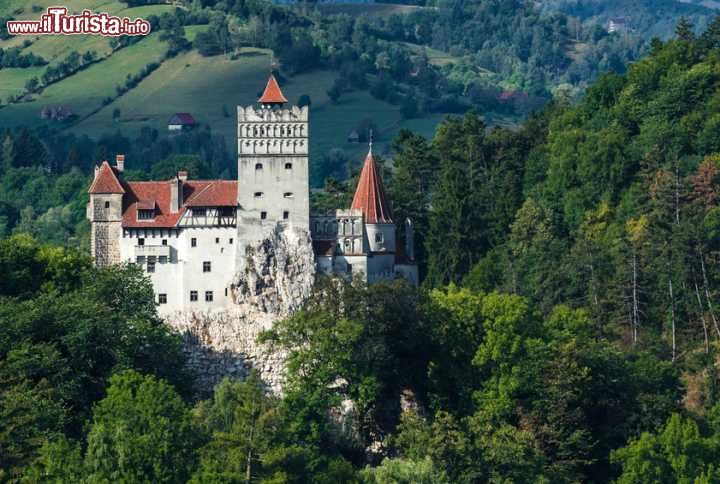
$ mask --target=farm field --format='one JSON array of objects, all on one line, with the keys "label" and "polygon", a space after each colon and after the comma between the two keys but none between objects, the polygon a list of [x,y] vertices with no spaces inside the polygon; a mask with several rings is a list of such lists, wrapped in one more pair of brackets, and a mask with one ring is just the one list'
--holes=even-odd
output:
[{"label": "farm field", "polygon": [[159,40],[158,34],[150,34],[146,39],[116,52],[112,56],[44,89],[41,94],[30,101],[7,105],[0,110],[0,127],[10,127],[20,125],[35,126],[46,121],[39,119],[39,114],[43,106],[65,105],[71,107],[80,118],[88,115],[101,106],[103,98],[116,95],[115,86],[124,83],[127,74],[137,74],[147,63],[160,61],[166,49],[165,43]]}]

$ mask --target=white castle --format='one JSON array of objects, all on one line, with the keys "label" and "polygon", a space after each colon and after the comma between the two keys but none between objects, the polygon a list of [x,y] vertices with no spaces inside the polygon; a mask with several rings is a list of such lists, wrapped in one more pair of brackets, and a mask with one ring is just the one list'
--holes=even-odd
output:
[{"label": "white castle", "polygon": [[311,237],[317,272],[352,277],[360,273],[367,283],[403,276],[415,285],[418,281],[417,267],[414,261],[412,223],[405,222],[406,242],[400,249],[396,244],[396,229],[371,147],[365,160],[351,208],[311,216],[309,206],[308,107],[283,107],[287,102],[272,74],[257,106],[238,107],[238,180],[190,180],[182,170],[171,181],[123,181],[124,155],[117,155],[115,167],[105,161],[95,170],[87,212],[91,225],[91,251],[96,265],[101,266],[133,261],[146,271],[152,282],[160,314],[167,314],[178,311],[203,311],[227,308],[236,303],[233,298],[235,276],[246,262],[247,248],[259,243],[274,230],[290,231]]}]

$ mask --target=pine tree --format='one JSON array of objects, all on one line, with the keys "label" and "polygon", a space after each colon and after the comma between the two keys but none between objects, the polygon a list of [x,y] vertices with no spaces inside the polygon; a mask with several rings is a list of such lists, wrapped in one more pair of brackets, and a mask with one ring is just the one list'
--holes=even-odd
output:
[{"label": "pine tree", "polygon": [[5,138],[2,145],[2,163],[0,167],[4,173],[5,172],[14,166],[15,158],[15,151],[13,139],[9,133]]},{"label": "pine tree", "polygon": [[682,16],[679,21],[676,27],[675,34],[678,39],[689,42],[694,40],[695,36],[693,30],[693,26],[686,17]]}]

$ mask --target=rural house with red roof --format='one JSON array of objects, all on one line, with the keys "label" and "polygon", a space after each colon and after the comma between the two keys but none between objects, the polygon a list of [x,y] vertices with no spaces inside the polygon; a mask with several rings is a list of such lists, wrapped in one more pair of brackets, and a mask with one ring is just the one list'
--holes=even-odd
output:
[{"label": "rural house with red roof", "polygon": [[[238,180],[189,180],[186,172],[180,171],[171,180],[149,181],[126,181],[123,177],[125,162],[124,155],[117,155],[114,167],[105,160],[96,168],[86,215],[91,222],[91,250],[96,266],[132,262],[143,268],[152,282],[161,314],[226,309],[237,303],[236,285],[239,273],[247,273],[254,252],[278,231],[299,234],[291,240],[312,244],[317,272],[348,277],[360,275],[368,282],[403,277],[417,285],[417,267],[414,261],[412,223],[405,221],[405,244],[401,248],[396,245],[396,227],[382,181],[381,170],[370,148],[365,160],[351,207],[328,213],[311,215],[309,211],[308,106],[284,108],[287,101],[272,74],[257,106],[238,107]],[[267,281],[255,281],[253,288],[243,287],[243,291],[258,291]]]},{"label": "rural house with red roof", "polygon": [[168,131],[172,132],[176,132],[185,130],[189,130],[195,127],[196,123],[194,117],[189,113],[175,113],[168,121]]}]

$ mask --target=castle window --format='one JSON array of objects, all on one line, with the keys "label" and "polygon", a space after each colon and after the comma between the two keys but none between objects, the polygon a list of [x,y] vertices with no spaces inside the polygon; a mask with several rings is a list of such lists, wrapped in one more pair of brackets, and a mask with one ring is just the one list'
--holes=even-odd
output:
[{"label": "castle window", "polygon": [[228,289],[227,286],[224,290],[225,294],[226,298],[228,294]]},{"label": "castle window", "polygon": [[195,238],[191,238],[191,247],[196,247],[197,245],[197,239]]},{"label": "castle window", "polygon": [[193,302],[197,301],[198,299],[198,292],[194,290],[192,291],[190,291],[190,301]]},{"label": "castle window", "polygon": [[375,234],[375,242],[378,243],[382,243],[383,241],[383,234],[380,232],[379,232]]},{"label": "castle window", "polygon": [[106,209],[110,208],[110,202],[108,201],[106,201],[105,200],[104,205]]},{"label": "castle window", "polygon": [[283,219],[285,220],[289,219],[289,211],[283,211]]},{"label": "castle window", "polygon": [[292,163],[285,163],[285,169],[287,170],[291,170],[292,168]]},{"label": "castle window", "polygon": [[229,244],[233,244],[234,240],[235,239],[231,238],[229,240]]},{"label": "castle window", "polygon": [[146,269],[148,273],[154,273],[155,271],[155,261],[148,260]]},{"label": "castle window", "polygon": [[136,259],[136,263],[139,265],[143,265],[145,262],[145,257],[143,256],[137,256]]},{"label": "castle window", "polygon": [[156,212],[152,209],[138,209],[138,220],[150,220],[154,218],[154,212]]},{"label": "castle window", "polygon": [[263,167],[262,163],[256,163],[255,168],[256,171],[264,169],[263,168]]},{"label": "castle window", "polygon": [[260,216],[261,220],[265,220],[267,217],[267,212],[265,211],[261,211]]},{"label": "castle window", "polygon": [[293,198],[294,196],[292,192],[286,192],[283,194],[284,198]]},{"label": "castle window", "polygon": [[138,245],[140,246],[144,246],[145,240],[144,238],[139,238],[138,241]]},{"label": "castle window", "polygon": [[211,262],[209,261],[204,261],[203,264],[203,271],[204,273],[211,272]]},{"label": "castle window", "polygon": [[164,264],[166,264],[168,261],[168,257],[166,256],[159,256],[159,263]]},{"label": "castle window", "polygon": [[263,196],[263,192],[255,192],[254,195],[255,198],[261,198]]},{"label": "castle window", "polygon": [[162,241],[162,245],[165,246],[167,246],[167,239],[163,239]]},{"label": "castle window", "polygon": [[353,273],[352,272],[352,264],[347,264],[346,267],[346,272],[349,274]]},{"label": "castle window", "polygon": [[162,293],[158,295],[158,303],[161,304],[166,304],[167,302],[167,294]]},{"label": "castle window", "polygon": [[216,237],[215,242],[217,244],[221,243],[220,242],[220,238],[218,237]]},{"label": "castle window", "polygon": [[208,302],[213,302],[213,291],[206,291],[205,294],[205,301]]}]

